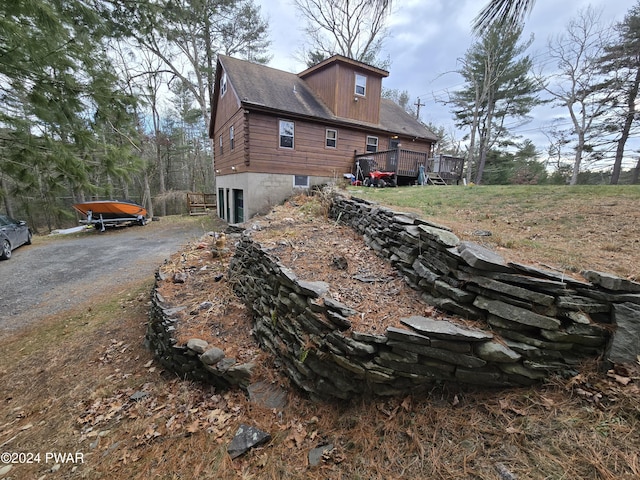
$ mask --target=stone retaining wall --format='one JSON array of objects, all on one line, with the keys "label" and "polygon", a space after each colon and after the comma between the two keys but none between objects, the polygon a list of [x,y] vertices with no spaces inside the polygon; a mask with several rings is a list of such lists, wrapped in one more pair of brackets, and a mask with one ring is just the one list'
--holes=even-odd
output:
[{"label": "stone retaining wall", "polygon": [[232,385],[238,385],[245,388],[250,384],[253,363],[238,364],[234,358],[226,358],[223,350],[200,339],[190,339],[186,345],[179,345],[173,333],[176,329],[175,324],[178,320],[177,314],[186,307],[167,305],[155,286],[151,295],[151,306],[145,339],[145,346],[154,353],[157,360],[166,368],[184,378],[205,382],[221,388],[227,388]]},{"label": "stone retaining wall", "polygon": [[[460,322],[436,320],[418,316],[400,319],[405,328],[388,327],[384,335],[353,331],[349,318],[358,312],[331,298],[331,286],[323,282],[304,282],[248,235],[243,235],[230,262],[230,274],[236,294],[247,303],[254,317],[253,333],[261,345],[276,356],[290,379],[315,399],[348,399],[368,393],[379,395],[398,395],[438,382],[495,387],[530,385],[554,373],[574,373],[584,359],[607,358],[613,361],[634,361],[640,350],[640,284],[599,272],[584,272],[584,282],[554,272],[507,262],[493,252],[475,243],[461,241],[447,228],[358,199],[336,195],[330,211],[332,218],[351,226],[363,235],[365,243],[391,262],[404,276],[408,284],[419,290],[425,301],[459,317],[475,320],[483,328],[469,328]],[[193,369],[172,357],[177,347],[166,348],[155,345],[167,361],[185,370]],[[170,317],[164,308],[163,321],[155,322],[155,339],[164,336]],[[232,378],[216,375],[213,382],[239,383]],[[207,375],[217,368],[214,364],[207,371]]]}]

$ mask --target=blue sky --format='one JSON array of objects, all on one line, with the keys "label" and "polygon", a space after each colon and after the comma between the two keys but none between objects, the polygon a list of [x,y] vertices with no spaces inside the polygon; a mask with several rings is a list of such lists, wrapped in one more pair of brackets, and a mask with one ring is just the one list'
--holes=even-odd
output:
[{"label": "blue sky", "polygon": [[[418,98],[426,105],[421,108],[421,119],[454,131],[453,120],[448,108],[437,101],[446,98],[447,92],[463,84],[461,78],[455,71],[459,68],[458,59],[462,58],[474,41],[471,31],[471,23],[486,0],[405,0],[394,2],[394,10],[389,20],[390,35],[385,44],[383,54],[391,59],[390,74],[383,84],[387,88],[407,91],[412,99]],[[577,16],[578,12],[590,5],[602,13],[602,21],[606,24],[621,21],[638,0],[536,0],[535,6],[525,25],[524,38],[534,35],[534,42],[528,52],[535,60],[544,61],[546,47],[550,38],[562,33],[569,21]],[[304,23],[291,0],[255,0],[262,8],[262,13],[269,19],[273,58],[269,65],[275,68],[297,73],[307,68],[295,57],[304,42]],[[551,110],[547,107],[536,107],[532,113],[534,121],[517,129],[525,138],[531,138],[540,150],[546,149],[548,143],[541,130],[551,118],[566,115],[566,110]],[[635,162],[629,159],[628,166],[634,166]]]}]

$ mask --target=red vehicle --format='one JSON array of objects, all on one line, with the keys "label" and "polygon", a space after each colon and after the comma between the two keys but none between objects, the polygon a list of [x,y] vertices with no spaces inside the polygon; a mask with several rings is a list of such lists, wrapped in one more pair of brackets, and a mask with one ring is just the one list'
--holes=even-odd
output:
[{"label": "red vehicle", "polygon": [[364,186],[370,186],[382,188],[387,186],[392,187],[398,186],[397,185],[396,175],[395,172],[388,172],[376,170],[369,173],[369,177],[364,179]]}]

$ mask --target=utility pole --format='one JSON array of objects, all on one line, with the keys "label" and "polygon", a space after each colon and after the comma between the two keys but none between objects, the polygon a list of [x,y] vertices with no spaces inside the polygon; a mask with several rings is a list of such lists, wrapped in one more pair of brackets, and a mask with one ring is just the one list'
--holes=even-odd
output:
[{"label": "utility pole", "polygon": [[420,118],[420,108],[421,106],[425,106],[426,105],[420,102],[420,98],[418,98],[417,101],[418,102],[413,104],[417,107],[416,115],[416,119],[419,120]]}]

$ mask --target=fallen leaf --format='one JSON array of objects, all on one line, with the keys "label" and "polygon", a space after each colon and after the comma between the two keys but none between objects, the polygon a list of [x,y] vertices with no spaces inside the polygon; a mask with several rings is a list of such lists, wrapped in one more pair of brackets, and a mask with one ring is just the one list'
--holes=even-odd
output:
[{"label": "fallen leaf", "polygon": [[612,372],[613,371],[609,371],[607,374],[608,377],[613,379],[618,383],[624,386],[627,386],[632,380],[631,378],[622,376]]},{"label": "fallen leaf", "polygon": [[197,420],[188,425],[186,429],[188,433],[195,433],[199,431],[200,429],[200,422]]}]

